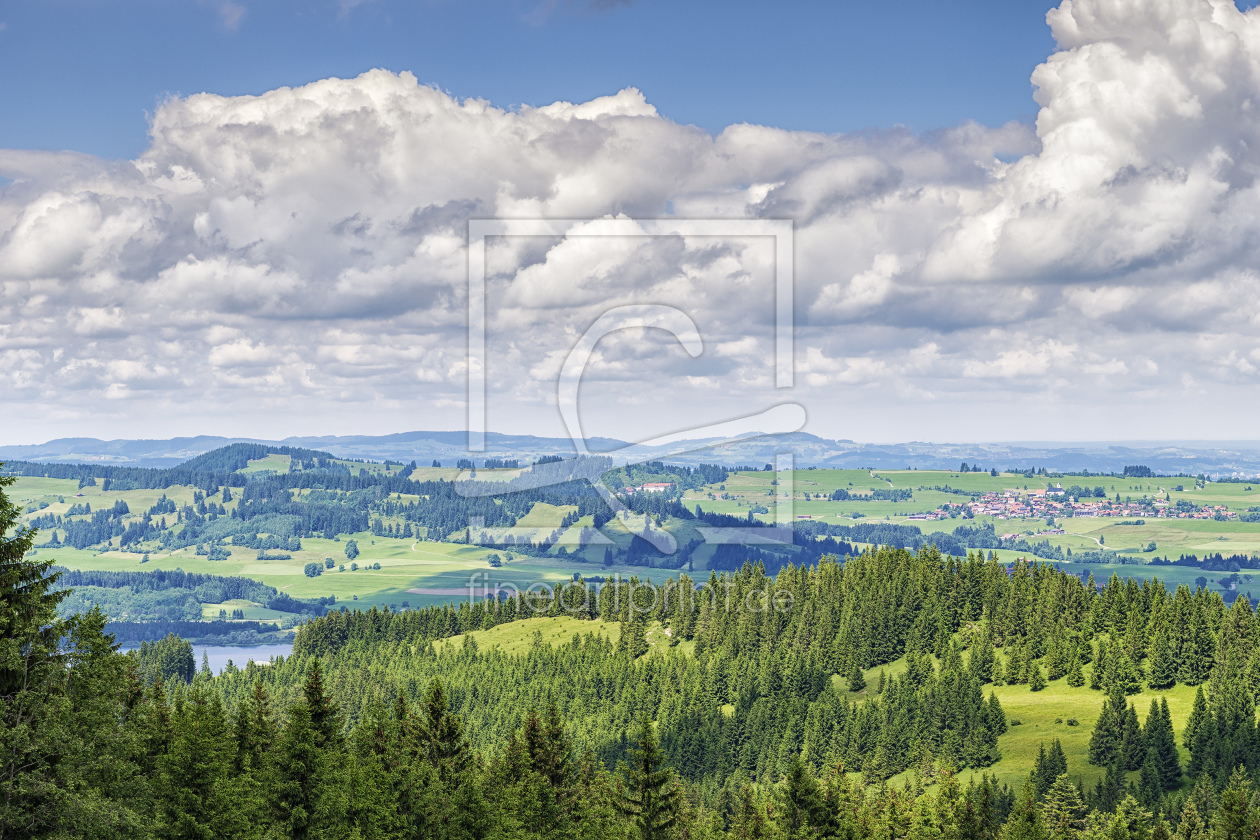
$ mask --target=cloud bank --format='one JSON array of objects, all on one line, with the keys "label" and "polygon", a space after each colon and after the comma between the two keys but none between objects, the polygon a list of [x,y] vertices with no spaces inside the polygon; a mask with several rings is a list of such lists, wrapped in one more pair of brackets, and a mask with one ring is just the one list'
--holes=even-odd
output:
[{"label": "cloud bank", "polygon": [[554,376],[577,336],[611,305],[669,302],[692,314],[706,339],[706,351],[694,361],[663,333],[618,334],[604,341],[583,385],[588,433],[637,438],[753,411],[787,397],[807,405],[815,433],[865,439],[985,439],[1250,436],[1260,372],[1260,14],[1221,0],[1067,0],[1046,16],[1059,48],[1031,76],[1039,111],[1035,127],[967,124],[918,136],[898,129],[836,136],[735,124],[717,135],[669,121],[635,88],[587,102],[507,111],[382,70],[242,98],[201,94],[167,101],[152,117],[150,148],[136,161],[114,162],[71,153],[0,150],[0,300],[0,385],[6,393],[5,437],[17,442],[62,434],[291,433],[378,431],[463,424],[466,230],[468,218],[790,218],[795,222],[797,387],[788,394],[773,389],[773,248],[756,239],[495,240],[488,251],[490,427],[555,434]]}]

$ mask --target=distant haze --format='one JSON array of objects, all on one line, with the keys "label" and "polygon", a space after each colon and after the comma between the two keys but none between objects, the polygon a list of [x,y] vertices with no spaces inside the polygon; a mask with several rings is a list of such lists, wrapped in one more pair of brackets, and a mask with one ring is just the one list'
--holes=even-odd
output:
[{"label": "distant haze", "polygon": [[[800,432],[792,435],[747,437],[725,445],[703,440],[655,448],[629,445],[613,439],[593,439],[587,442],[592,451],[621,450],[617,460],[658,458],[679,463],[718,463],[729,466],[759,466],[774,462],[777,452],[792,452],[797,467],[957,469],[963,461],[988,469],[1044,467],[1053,471],[1120,472],[1125,466],[1141,464],[1167,474],[1260,475],[1260,441],[1152,441],[977,443],[923,443],[876,444],[827,439]],[[450,468],[462,457],[481,463],[487,457],[519,458],[523,462],[545,455],[573,456],[573,447],[568,439],[489,433],[485,452],[468,453],[465,433],[450,431],[416,431],[390,435],[298,437],[272,440],[204,436],[161,440],[100,440],[92,438],[58,439],[39,445],[0,445],[0,459],[63,463],[98,463],[122,466],[169,467],[230,443],[251,442],[319,449],[347,459],[415,461],[425,467],[435,460]]]}]

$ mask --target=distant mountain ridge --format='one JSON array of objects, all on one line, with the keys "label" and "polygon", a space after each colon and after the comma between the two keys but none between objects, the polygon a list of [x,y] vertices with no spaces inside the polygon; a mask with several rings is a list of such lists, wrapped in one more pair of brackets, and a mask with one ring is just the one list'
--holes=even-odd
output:
[{"label": "distant mountain ridge", "polygon": [[[798,467],[957,469],[963,461],[988,469],[1044,467],[1053,471],[1119,472],[1127,465],[1144,465],[1163,473],[1260,476],[1260,441],[1112,441],[1069,443],[928,443],[867,444],[846,440],[831,440],[802,432],[783,435],[746,436],[726,443],[716,439],[686,441],[666,446],[649,447],[608,438],[592,438],[586,443],[591,451],[614,452],[617,460],[657,459],[690,464],[706,463],[759,466],[774,462],[777,453],[791,452]],[[279,440],[210,436],[181,437],[164,440],[102,440],[91,438],[62,438],[41,444],[0,446],[0,459],[56,463],[88,463],[142,467],[172,467],[222,447],[238,443],[317,450],[340,457],[376,461],[391,460],[429,465],[434,460],[453,467],[459,459],[516,458],[525,461],[547,455],[572,456],[575,450],[569,439],[487,432],[485,452],[468,453],[463,431],[414,431],[378,436],[298,436]]]}]

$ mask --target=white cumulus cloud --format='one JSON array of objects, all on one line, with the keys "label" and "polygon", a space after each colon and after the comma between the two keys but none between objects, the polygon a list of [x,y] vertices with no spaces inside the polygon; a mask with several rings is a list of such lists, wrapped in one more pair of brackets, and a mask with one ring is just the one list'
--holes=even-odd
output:
[{"label": "white cumulus cloud", "polygon": [[[201,94],[168,100],[152,116],[151,145],[136,161],[111,162],[74,154],[0,149],[0,300],[0,383],[10,393],[9,437],[32,440],[54,434],[290,433],[460,426],[464,423],[467,222],[477,218],[765,218],[793,220],[797,383],[791,396],[810,407],[812,432],[857,439],[1097,436],[1097,418],[1124,408],[1139,436],[1245,436],[1260,351],[1260,15],[1223,0],[1067,0],[1046,16],[1058,48],[1031,76],[1039,109],[1035,126],[966,124],[917,136],[903,129],[834,136],[737,123],[716,135],[673,122],[633,87],[586,102],[506,110],[381,70],[238,98]],[[487,245],[487,359],[491,427],[556,433],[554,376],[579,335],[612,305],[663,302],[688,312],[702,332],[707,350],[693,360],[671,336],[652,330],[613,335],[600,342],[582,385],[588,433],[640,437],[755,411],[788,395],[774,388],[775,249],[758,237],[598,237],[492,239]],[[1033,395],[1044,409],[1012,429],[1007,413],[1013,393]],[[1232,398],[1240,411],[1199,416],[1186,407],[1203,398]],[[244,7],[221,2],[224,26],[237,26]]]}]

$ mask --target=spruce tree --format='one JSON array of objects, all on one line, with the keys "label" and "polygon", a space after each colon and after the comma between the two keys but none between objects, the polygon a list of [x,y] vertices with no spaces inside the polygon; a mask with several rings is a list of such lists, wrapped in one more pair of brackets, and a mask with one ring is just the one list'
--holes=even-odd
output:
[{"label": "spruce tree", "polygon": [[1189,685],[1198,685],[1206,682],[1211,673],[1215,657],[1215,641],[1210,619],[1206,612],[1202,597],[1196,596],[1191,603],[1191,613],[1187,644],[1183,646],[1183,654],[1179,681]]},{"label": "spruce tree", "polygon": [[985,619],[979,640],[973,643],[968,664],[969,671],[983,684],[992,681],[996,657],[991,623]]},{"label": "spruce tree", "polygon": [[1011,652],[1006,664],[1005,671],[1006,682],[1012,685],[1028,683],[1028,668],[1027,645],[1010,644]]},{"label": "spruce tree", "polygon": [[440,680],[434,679],[424,700],[418,736],[424,755],[437,771],[440,779],[449,787],[458,787],[464,782],[472,767],[472,754],[464,734],[461,718],[449,712],[444,689]]},{"label": "spruce tree", "polygon": [[309,707],[304,703],[298,703],[290,709],[287,723],[278,741],[274,769],[268,783],[268,798],[282,835],[298,840],[319,836],[320,827],[326,825],[329,811],[327,788],[329,757],[316,745],[317,735],[311,724]]},{"label": "spruce tree", "polygon": [[1251,653],[1249,658],[1245,676],[1246,681],[1253,696],[1260,697],[1260,646],[1257,646]]},{"label": "spruce tree", "polygon": [[239,820],[241,809],[229,781],[230,763],[227,748],[230,743],[222,709],[217,695],[209,695],[201,682],[196,681],[188,699],[178,698],[172,720],[172,737],[169,752],[159,761],[159,822],[164,833],[174,837],[202,837],[233,836],[241,827]]},{"label": "spruce tree", "polygon": [[1195,728],[1190,749],[1190,758],[1187,769],[1188,774],[1194,779],[1205,773],[1214,776],[1223,770],[1228,771],[1229,767],[1223,768],[1219,767],[1222,741],[1218,736],[1217,718],[1209,707]]},{"label": "spruce tree", "polygon": [[1121,767],[1118,757],[1108,765],[1104,777],[1099,780],[1090,799],[1090,807],[1099,811],[1108,812],[1114,811],[1123,796],[1125,787],[1125,772]]},{"label": "spruce tree", "polygon": [[21,509],[14,505],[2,491],[17,480],[11,476],[0,476],[0,827],[20,827],[32,836],[50,833],[60,817],[62,807],[55,772],[58,733],[69,711],[60,684],[63,675],[60,645],[70,626],[57,616],[57,606],[71,591],[56,591],[59,574],[51,573],[52,560],[24,559],[33,544],[36,531],[20,526]]},{"label": "spruce tree", "polygon": [[1040,665],[1033,661],[1030,665],[1030,677],[1029,681],[1030,691],[1035,692],[1043,690],[1047,684]]},{"label": "spruce tree", "polygon": [[347,836],[369,838],[399,837],[406,822],[399,808],[391,782],[391,775],[382,754],[376,750],[374,731],[380,727],[380,720],[387,715],[378,700],[373,700],[365,715],[364,725],[356,728],[345,761],[344,776],[344,816],[337,827]]},{"label": "spruce tree", "polygon": [[1148,748],[1145,758],[1141,766],[1141,770],[1137,786],[1138,799],[1145,808],[1156,809],[1164,789],[1160,770],[1159,761],[1153,748]]},{"label": "spruce tree", "polygon": [[1052,782],[1057,779],[1068,771],[1067,760],[1060,739],[1055,738],[1048,753],[1045,768],[1046,779]]},{"label": "spruce tree", "polygon": [[1172,790],[1180,784],[1181,774],[1180,762],[1166,697],[1158,702],[1152,699],[1151,708],[1146,721],[1143,733],[1148,751],[1154,754],[1163,790]]},{"label": "spruce tree", "polygon": [[1207,840],[1208,834],[1193,797],[1186,800],[1181,813],[1181,817],[1174,835],[1175,840]]},{"label": "spruce tree", "polygon": [[1044,797],[1041,804],[1042,821],[1050,840],[1076,840],[1084,826],[1084,817],[1085,809],[1078,789],[1065,772],[1054,780]]},{"label": "spruce tree", "polygon": [[848,676],[848,690],[851,692],[860,692],[866,688],[866,681],[862,671],[855,661]]},{"label": "spruce tree", "polygon": [[1169,632],[1164,622],[1161,620],[1151,641],[1148,665],[1149,674],[1148,681],[1151,688],[1162,689],[1170,687],[1176,682],[1176,660]]},{"label": "spruce tree", "polygon": [[260,679],[256,680],[251,695],[238,705],[235,724],[236,750],[234,768],[237,774],[261,770],[275,740],[275,723],[272,716],[269,697]]},{"label": "spruce tree", "polygon": [[766,840],[769,836],[764,809],[757,800],[751,786],[746,784],[741,787],[735,812],[731,820],[730,835],[734,840]]},{"label": "spruce tree", "polygon": [[1035,791],[1030,779],[1024,785],[1012,810],[1001,831],[1001,840],[1048,840],[1049,836],[1042,821],[1041,812],[1037,805]]},{"label": "spruce tree", "polygon": [[1212,820],[1212,833],[1214,840],[1247,840],[1255,835],[1256,826],[1252,808],[1252,786],[1245,770],[1241,767],[1237,767],[1232,772],[1225,790],[1221,794],[1217,808]]},{"label": "spruce tree", "polygon": [[647,632],[645,618],[633,604],[629,608],[629,620],[621,624],[621,633],[626,639],[627,651],[632,659],[636,659],[648,652],[649,646],[645,636]]},{"label": "spruce tree", "polygon": [[1030,775],[1033,786],[1035,797],[1039,802],[1053,782],[1048,779],[1048,773],[1046,767],[1047,755],[1044,742],[1039,745],[1039,752]]},{"label": "spruce tree", "polygon": [[1129,704],[1123,715],[1120,751],[1121,762],[1125,770],[1139,770],[1146,757],[1146,743],[1133,705]]},{"label": "spruce tree", "polygon": [[1105,700],[1089,742],[1089,763],[1099,766],[1110,766],[1120,753],[1126,708],[1123,694],[1118,687],[1113,687]]},{"label": "spruce tree", "polygon": [[1188,717],[1183,733],[1182,745],[1188,750],[1192,748],[1195,735],[1208,713],[1207,702],[1202,687],[1197,688],[1190,715]]},{"label": "spruce tree", "polygon": [[659,748],[652,720],[645,715],[640,718],[635,731],[635,745],[631,750],[631,761],[622,767],[622,786],[617,795],[616,806],[619,812],[632,820],[639,840],[663,840],[677,821],[681,806],[681,792],[670,769],[665,765],[666,757]]},{"label": "spruce tree", "polygon": [[1059,739],[1054,739],[1048,752],[1043,742],[1040,746],[1038,756],[1035,762],[1034,768],[1030,775],[1036,799],[1040,802],[1054,783],[1060,776],[1067,772],[1066,758]]},{"label": "spruce tree", "polygon": [[1044,659],[1048,680],[1054,681],[1064,677],[1070,665],[1069,658],[1074,654],[1074,650],[1065,638],[1065,629],[1061,618],[1056,623],[1050,639],[1050,644]]},{"label": "spruce tree", "polygon": [[820,828],[826,819],[826,811],[821,790],[818,784],[808,772],[803,763],[798,758],[793,760],[782,782],[776,790],[776,800],[775,821],[787,837],[795,837]]},{"label": "spruce tree", "polygon": [[1129,653],[1121,647],[1117,646],[1112,650],[1111,656],[1110,671],[1112,681],[1126,694],[1133,694],[1141,691],[1141,676]]},{"label": "spruce tree", "polygon": [[1095,658],[1091,668],[1090,680],[1089,684],[1091,689],[1096,690],[1105,689],[1104,682],[1108,672],[1111,655],[1109,646],[1105,638],[1099,640],[1098,654]]},{"label": "spruce tree", "polygon": [[1069,666],[1066,678],[1067,684],[1074,687],[1082,687],[1085,683],[1082,665],[1079,658],[1074,652],[1071,663]]},{"label": "spruce tree", "polygon": [[1109,828],[1110,837],[1126,836],[1132,840],[1149,840],[1152,836],[1151,813],[1142,808],[1140,803],[1130,794],[1126,794],[1119,802]]},{"label": "spruce tree", "polygon": [[342,722],[336,703],[327,695],[324,687],[322,670],[319,658],[317,656],[313,661],[303,687],[303,699],[308,710],[310,723],[315,737],[316,748],[322,749],[337,742],[340,737]]}]

